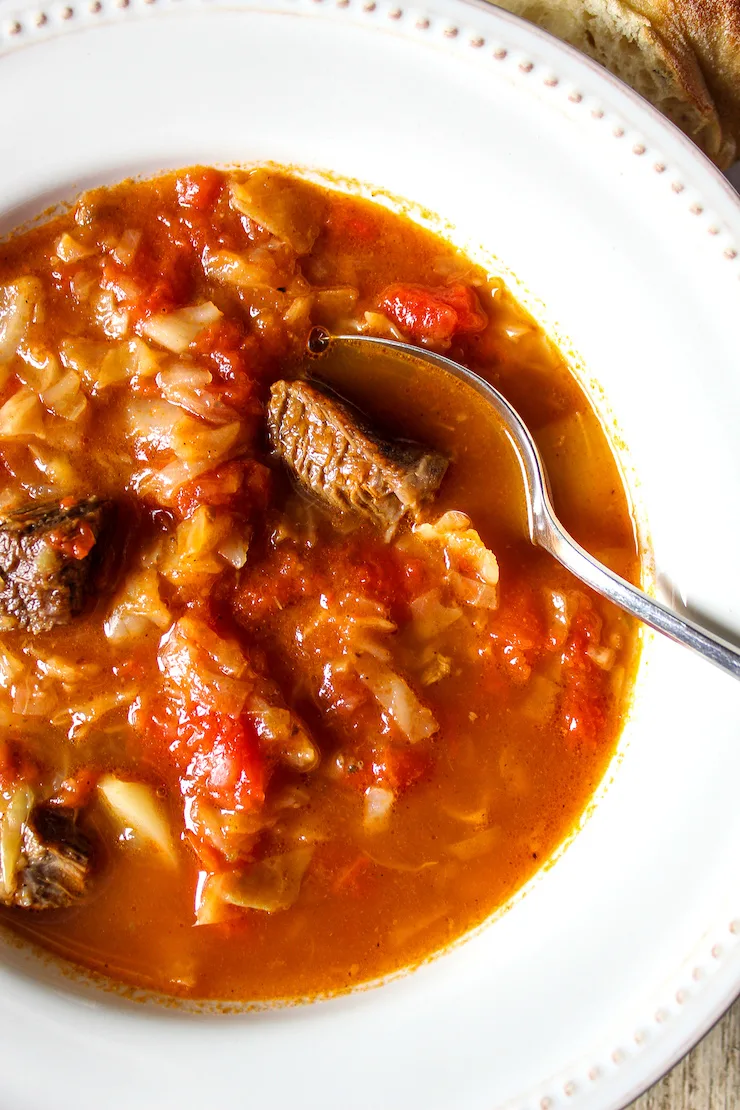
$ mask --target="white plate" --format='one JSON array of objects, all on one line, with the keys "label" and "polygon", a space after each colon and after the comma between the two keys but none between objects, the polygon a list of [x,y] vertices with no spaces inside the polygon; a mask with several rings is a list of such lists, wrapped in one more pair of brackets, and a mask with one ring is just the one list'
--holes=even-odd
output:
[{"label": "white plate", "polygon": [[[0,209],[4,226],[90,183],[197,161],[273,159],[337,171],[406,196],[449,219],[455,239],[488,246],[519,278],[537,316],[566,337],[604,387],[640,478],[634,494],[650,522],[658,567],[684,598],[729,628],[740,630],[737,504],[740,472],[737,322],[740,317],[740,206],[728,185],[681,135],[607,74],[542,34],[492,9],[446,0],[411,9],[357,0],[277,0],[273,3],[125,0],[14,9],[0,0]],[[138,1006],[69,981],[27,953],[8,948],[0,981],[0,1103],[14,1110],[105,1106],[107,1110],[261,1106],[349,1110],[615,1108],[634,1096],[689,1047],[730,1002],[740,986],[740,690],[732,681],[664,641],[646,649],[636,705],[609,788],[575,842],[511,909],[470,941],[417,972],[381,988],[321,1004],[220,1020]]]}]

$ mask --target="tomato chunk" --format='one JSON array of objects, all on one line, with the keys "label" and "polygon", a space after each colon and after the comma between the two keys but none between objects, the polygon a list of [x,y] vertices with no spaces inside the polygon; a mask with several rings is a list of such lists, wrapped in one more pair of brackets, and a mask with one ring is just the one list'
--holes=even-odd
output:
[{"label": "tomato chunk", "polygon": [[245,809],[261,806],[264,802],[268,775],[266,763],[260,751],[256,734],[250,722],[244,717],[234,720],[221,713],[210,713],[202,719],[197,716],[185,722],[181,720],[181,726],[189,734],[185,746],[193,754],[184,775],[183,784],[188,792],[204,794],[224,808],[231,809],[236,808]]},{"label": "tomato chunk", "polygon": [[221,320],[205,329],[197,336],[190,349],[193,355],[204,360],[215,375],[217,386],[224,401],[241,410],[244,416],[244,410],[255,406],[258,384],[270,364],[254,336],[246,335],[242,327],[233,320]]},{"label": "tomato chunk", "polygon": [[376,782],[389,785],[397,792],[402,792],[427,775],[432,767],[432,760],[428,752],[416,747],[393,745],[375,754],[372,768]]},{"label": "tomato chunk", "polygon": [[201,504],[231,508],[247,515],[265,510],[270,502],[272,490],[272,474],[266,466],[252,459],[241,459],[232,461],[204,474],[181,487],[176,498],[176,507],[181,516],[189,516]]},{"label": "tomato chunk", "polygon": [[202,212],[211,208],[219,197],[224,185],[224,175],[215,169],[207,168],[199,172],[185,174],[176,179],[175,186],[179,204],[183,207]]},{"label": "tomato chunk", "polygon": [[587,653],[591,645],[599,642],[602,622],[591,600],[585,595],[580,595],[578,609],[572,621],[569,639],[562,654],[564,687],[561,703],[561,708],[568,745],[576,748],[585,745],[594,747],[599,743],[608,720],[608,697],[604,688],[605,677]]},{"label": "tomato chunk", "polygon": [[289,549],[277,549],[267,560],[256,566],[248,564],[242,576],[236,600],[236,606],[241,617],[247,623],[259,622],[277,609],[281,610],[302,599],[311,587],[315,592],[323,587],[307,575],[300,555]]},{"label": "tomato chunk", "polygon": [[601,739],[608,717],[608,705],[606,695],[594,686],[593,675],[588,676],[585,669],[579,673],[573,671],[567,676],[561,704],[564,726],[569,746],[576,747],[584,745],[595,748]]},{"label": "tomato chunk", "polygon": [[494,658],[504,667],[505,672],[513,682],[525,683],[531,675],[532,664],[539,653],[544,634],[544,625],[541,609],[532,590],[520,584],[515,584],[502,588],[501,607],[492,616],[489,636],[494,650]]},{"label": "tomato chunk", "polygon": [[96,543],[96,537],[90,526],[84,521],[79,521],[72,533],[65,533],[60,531],[50,533],[48,539],[49,545],[66,557],[81,560],[86,558]]},{"label": "tomato chunk", "polygon": [[190,244],[182,242],[176,235],[163,231],[154,242],[144,240],[137,251],[131,266],[124,266],[112,257],[107,257],[102,266],[101,287],[113,292],[120,307],[130,311],[134,322],[145,319],[154,314],[174,309],[190,302],[193,286],[193,258]]},{"label": "tomato chunk", "polygon": [[165,697],[159,697],[135,713],[135,726],[157,749],[166,748],[179,774],[182,792],[187,796],[205,797],[226,809],[259,807],[263,804],[270,768],[260,749],[257,735],[249,718],[244,714],[236,718],[193,702],[177,705]]},{"label": "tomato chunk", "polygon": [[487,321],[473,289],[458,283],[439,289],[432,289],[419,285],[396,284],[386,287],[380,295],[380,308],[390,318],[412,339],[419,341],[448,342],[458,333],[473,333],[481,331],[486,327]]}]

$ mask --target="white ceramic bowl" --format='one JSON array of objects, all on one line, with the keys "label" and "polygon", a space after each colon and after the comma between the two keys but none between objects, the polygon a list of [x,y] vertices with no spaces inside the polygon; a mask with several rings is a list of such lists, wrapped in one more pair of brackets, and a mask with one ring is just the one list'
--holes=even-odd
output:
[{"label": "white ceramic bowl", "polygon": [[[740,484],[738,334],[740,311],[740,205],[723,179],[677,131],[603,71],[530,27],[485,6],[445,0],[407,9],[379,0],[78,0],[22,5],[0,0],[0,217],[3,229],[88,185],[193,162],[275,159],[370,182],[443,215],[456,242],[490,250],[518,277],[520,296],[603,387],[629,452],[628,472],[642,519],[649,521],[659,582],[725,628],[740,630],[736,496]],[[729,679],[664,641],[648,643],[635,702],[609,786],[582,830],[552,869],[479,935],[418,971],[377,989],[310,1006],[217,1019],[133,1003],[70,978],[24,949],[4,947],[0,983],[0,1102],[4,1107],[126,1110],[257,1105],[348,1110],[613,1108],[624,1104],[679,1057],[720,1014],[740,988],[740,689]]]}]

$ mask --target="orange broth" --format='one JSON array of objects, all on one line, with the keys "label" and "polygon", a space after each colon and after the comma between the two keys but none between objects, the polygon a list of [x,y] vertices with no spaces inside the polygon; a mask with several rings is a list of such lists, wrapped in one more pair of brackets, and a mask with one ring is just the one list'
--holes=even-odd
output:
[{"label": "orange broth", "polygon": [[[500,282],[405,216],[272,170],[228,173],[198,169],[89,192],[66,214],[0,244],[0,285],[35,276],[38,306],[0,392],[0,500],[5,510],[39,498],[105,497],[117,504],[116,564],[81,617],[49,632],[6,631],[0,637],[8,678],[0,692],[0,745],[5,744],[5,801],[22,772],[39,798],[74,805],[94,847],[93,875],[83,897],[60,911],[1,910],[5,925],[65,958],[128,984],[186,997],[237,1000],[293,998],[340,990],[416,963],[480,923],[530,878],[576,826],[615,752],[636,663],[638,640],[634,625],[525,539],[521,477],[507,442],[431,378],[425,397],[409,402],[381,372],[348,382],[347,394],[386,435],[403,435],[445,452],[452,462],[427,519],[462,511],[499,562],[497,601],[481,608],[454,595],[460,584],[406,524],[391,538],[360,517],[336,518],[295,489],[266,444],[264,409],[271,381],[301,372],[310,327],[401,336],[444,352],[495,384],[520,411],[544,453],[561,519],[581,543],[635,583],[641,569],[628,496],[606,435],[589,400],[562,357]],[[173,703],[162,676],[162,642],[185,616],[279,690],[280,705],[300,717],[321,756],[305,773],[264,747],[253,702],[239,702],[240,667],[233,667],[222,707],[218,684]],[[437,727],[414,743],[357,676],[357,653],[367,649],[402,682]],[[289,857],[303,869],[290,904],[270,912],[221,900],[218,894],[260,863]],[[99,787],[106,775],[145,785],[173,846],[169,854],[107,805]],[[149,323],[206,303],[218,312],[175,351],[159,343]],[[357,605],[380,620],[369,649],[345,646],[356,632]],[[49,386],[67,372],[75,404],[46,405]],[[25,388],[33,425],[13,424],[6,405]],[[446,626],[419,618],[430,597],[452,615]],[[387,814],[368,819],[368,790],[391,803]]]}]

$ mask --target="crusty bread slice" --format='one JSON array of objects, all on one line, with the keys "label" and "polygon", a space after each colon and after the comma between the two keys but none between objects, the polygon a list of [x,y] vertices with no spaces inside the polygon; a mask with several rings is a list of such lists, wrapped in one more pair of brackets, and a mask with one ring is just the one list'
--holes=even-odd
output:
[{"label": "crusty bread slice", "polygon": [[677,5],[683,26],[695,52],[708,89],[715,103],[724,139],[727,144],[727,158],[721,163],[724,167],[740,156],[740,0],[681,0]]},{"label": "crusty bread slice", "polygon": [[723,169],[733,162],[740,146],[740,0],[547,0],[495,0],[500,7],[532,21],[595,59],[648,99],[683,130]]}]

